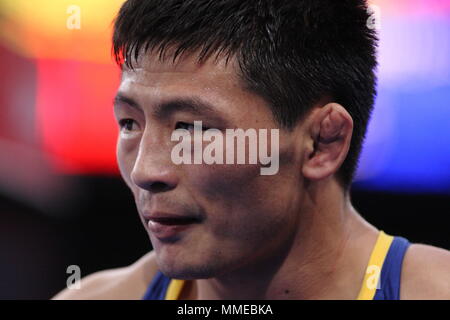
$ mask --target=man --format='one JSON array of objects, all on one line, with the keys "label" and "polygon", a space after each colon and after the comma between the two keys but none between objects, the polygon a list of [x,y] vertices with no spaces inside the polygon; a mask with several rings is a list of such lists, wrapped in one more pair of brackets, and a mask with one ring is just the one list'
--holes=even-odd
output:
[{"label": "man", "polygon": [[[445,250],[421,244],[410,244],[405,238],[388,236],[367,223],[351,205],[350,188],[375,98],[376,34],[368,26],[367,6],[363,0],[258,0],[253,1],[173,0],[127,0],[121,9],[116,21],[113,41],[116,57],[122,68],[122,78],[115,101],[115,115],[120,127],[117,154],[121,174],[134,195],[138,211],[155,249],[130,266],[96,273],[81,280],[81,290],[66,290],[57,295],[57,299],[355,299],[450,299],[450,254]],[[260,170],[265,164],[173,163],[173,149],[179,143],[172,138],[176,130],[195,136],[195,121],[224,134],[227,129],[279,130],[279,140],[271,143],[278,155],[278,169],[275,175],[262,175]]]}]

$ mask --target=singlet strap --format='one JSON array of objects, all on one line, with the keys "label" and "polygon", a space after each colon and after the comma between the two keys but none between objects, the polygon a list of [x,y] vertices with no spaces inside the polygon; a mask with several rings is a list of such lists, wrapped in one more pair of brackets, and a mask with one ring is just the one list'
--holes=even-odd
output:
[{"label": "singlet strap", "polygon": [[177,300],[179,297],[185,282],[184,280],[172,279],[163,274],[160,270],[157,273],[151,282],[145,294],[142,299],[145,300]]},{"label": "singlet strap", "polygon": [[377,286],[379,286],[379,281],[382,268],[387,255],[394,237],[387,235],[382,231],[380,231],[375,245],[370,257],[366,270],[364,278],[357,300],[372,300],[376,293]]},{"label": "singlet strap", "polygon": [[145,300],[164,300],[165,298],[167,289],[171,281],[171,279],[165,276],[162,272],[158,271],[157,273],[152,280],[145,294],[142,299]]},{"label": "singlet strap", "polygon": [[186,280],[172,279],[168,287],[167,292],[165,296],[165,300],[178,300],[179,297],[183,288],[185,281]]},{"label": "singlet strap", "polygon": [[400,300],[400,290],[401,274],[404,256],[410,244],[408,240],[404,238],[400,237],[395,237],[393,243],[392,243],[382,269],[381,276],[381,284],[378,289],[374,298],[374,300]]}]

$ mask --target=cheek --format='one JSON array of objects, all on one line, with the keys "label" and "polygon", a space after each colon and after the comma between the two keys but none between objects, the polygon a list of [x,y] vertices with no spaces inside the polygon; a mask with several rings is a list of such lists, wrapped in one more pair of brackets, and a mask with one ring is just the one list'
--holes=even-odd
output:
[{"label": "cheek", "polygon": [[273,175],[261,175],[261,165],[192,165],[185,171],[187,175],[189,183],[194,189],[193,191],[203,198],[207,205],[225,208],[233,212],[237,210],[260,211],[273,211],[274,216],[281,210],[287,209],[298,200],[301,180],[299,168],[299,162],[291,145],[285,145],[280,148],[279,169],[277,174]]},{"label": "cheek", "polygon": [[196,166],[189,170],[189,175],[190,179],[205,198],[212,202],[234,199],[233,202],[244,196],[243,191],[253,187],[251,181],[255,180],[259,174],[259,166],[251,165],[203,165],[201,166]]},{"label": "cheek", "polygon": [[258,259],[277,251],[281,244],[288,242],[295,232],[296,216],[289,209],[295,199],[296,193],[292,192],[292,178],[286,178],[278,175],[270,176],[260,176],[260,166],[241,165],[233,167],[227,166],[204,168],[193,168],[190,174],[197,188],[193,192],[207,214],[207,222],[205,226],[205,232],[202,236],[205,244],[215,253],[220,246],[220,259],[226,256],[238,263],[243,263],[249,259]]},{"label": "cheek", "polygon": [[132,187],[131,182],[130,176],[134,166],[136,160],[137,154],[137,148],[134,147],[134,144],[129,141],[124,141],[119,139],[117,143],[116,153],[117,161],[120,173],[122,177],[126,183],[130,188]]},{"label": "cheek", "polygon": [[270,176],[261,174],[260,165],[206,165],[190,166],[186,172],[192,194],[208,214],[211,224],[212,232],[220,238],[242,237],[257,238],[272,232],[278,227],[286,224],[293,225],[296,221],[296,213],[301,201],[301,180],[299,176],[298,163],[291,148],[286,147],[280,149],[280,166],[277,174]]},{"label": "cheek", "polygon": [[237,166],[225,165],[221,166],[200,167],[190,170],[190,179],[195,187],[195,191],[199,196],[201,204],[205,209],[219,233],[224,232],[238,232],[242,230],[246,232],[258,221],[258,226],[277,224],[284,219],[288,219],[286,210],[291,202],[291,182],[277,175],[271,176],[260,176],[260,166],[252,165],[241,165]]}]

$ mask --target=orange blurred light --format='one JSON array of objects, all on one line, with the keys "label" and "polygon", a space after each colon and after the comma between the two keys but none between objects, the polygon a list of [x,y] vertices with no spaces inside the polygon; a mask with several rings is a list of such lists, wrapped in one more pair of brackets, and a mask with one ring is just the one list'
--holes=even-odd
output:
[{"label": "orange blurred light", "polygon": [[59,59],[68,59],[107,63],[111,62],[110,50],[111,46],[112,22],[124,0],[1,0],[0,5],[0,40],[15,51],[25,56],[32,58]]}]

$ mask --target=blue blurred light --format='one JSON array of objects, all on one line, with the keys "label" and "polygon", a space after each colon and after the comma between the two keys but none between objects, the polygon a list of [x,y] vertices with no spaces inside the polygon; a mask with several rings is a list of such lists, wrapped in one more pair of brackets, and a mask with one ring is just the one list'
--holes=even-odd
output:
[{"label": "blue blurred light", "polygon": [[359,188],[412,193],[419,192],[450,193],[450,20],[440,19],[431,21],[422,19],[396,21],[384,21],[381,29],[379,84],[379,92],[373,116],[370,124],[365,147],[361,158],[355,186]]}]

